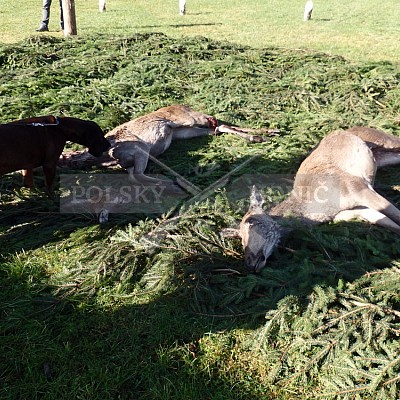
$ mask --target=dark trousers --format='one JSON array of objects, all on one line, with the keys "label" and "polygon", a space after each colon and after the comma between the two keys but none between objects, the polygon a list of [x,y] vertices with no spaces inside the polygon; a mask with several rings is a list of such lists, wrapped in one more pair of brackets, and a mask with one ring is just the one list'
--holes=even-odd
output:
[{"label": "dark trousers", "polygon": [[[49,23],[50,13],[50,8],[52,1],[53,0],[43,0],[43,6],[42,25],[43,25],[47,27]],[[60,6],[60,19],[61,27],[63,28],[64,21],[63,20],[62,1],[63,0],[59,0]]]}]

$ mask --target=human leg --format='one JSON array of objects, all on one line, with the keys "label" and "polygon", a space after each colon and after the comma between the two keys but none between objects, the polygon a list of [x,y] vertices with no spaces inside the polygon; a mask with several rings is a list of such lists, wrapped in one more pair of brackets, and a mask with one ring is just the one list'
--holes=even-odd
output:
[{"label": "human leg", "polygon": [[39,27],[36,31],[40,32],[47,31],[48,31],[48,27],[50,15],[50,11],[51,1],[53,0],[43,0],[43,4],[42,19],[41,23]]}]

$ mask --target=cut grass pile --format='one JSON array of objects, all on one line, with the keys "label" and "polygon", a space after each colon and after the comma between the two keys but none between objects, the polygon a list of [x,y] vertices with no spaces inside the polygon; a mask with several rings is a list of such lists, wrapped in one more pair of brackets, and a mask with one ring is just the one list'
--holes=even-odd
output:
[{"label": "cut grass pile", "polygon": [[[259,276],[244,273],[242,255],[239,241],[221,238],[220,229],[234,225],[245,209],[252,181],[263,183],[271,175],[293,173],[308,150],[331,130],[358,124],[377,127],[398,135],[400,108],[399,69],[389,63],[354,64],[342,58],[314,52],[248,48],[201,38],[172,39],[158,33],[125,37],[100,35],[66,41],[48,37],[36,37],[0,49],[0,109],[3,122],[23,117],[54,113],[96,120],[106,131],[131,118],[174,103],[183,103],[240,126],[280,128],[281,135],[266,143],[250,144],[234,136],[213,136],[174,143],[161,158],[164,163],[203,189],[245,162],[225,186],[202,202],[184,205],[167,216],[112,215],[110,224],[99,228],[93,216],[59,214],[58,204],[37,193],[15,188],[19,181],[15,173],[1,178],[0,246],[2,250],[0,275],[1,297],[1,398],[14,399],[131,399],[207,399],[314,398],[321,395],[328,398],[394,398],[400,381],[399,336],[400,239],[381,229],[358,223],[332,224],[307,229],[301,226],[287,236]],[[378,190],[399,206],[398,169],[388,168],[378,174]],[[278,196],[266,187],[262,188],[269,201],[276,201]],[[150,164],[150,173],[165,173],[156,164]]]}]

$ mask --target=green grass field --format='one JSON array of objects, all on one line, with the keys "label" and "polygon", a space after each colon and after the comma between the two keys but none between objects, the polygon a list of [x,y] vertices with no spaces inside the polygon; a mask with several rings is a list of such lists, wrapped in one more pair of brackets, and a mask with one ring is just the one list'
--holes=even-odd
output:
[{"label": "green grass field", "polygon": [[[379,61],[386,60],[398,63],[400,51],[400,28],[398,22],[400,15],[400,6],[396,0],[381,2],[377,0],[360,0],[352,1],[340,0],[315,2],[313,19],[305,24],[302,19],[305,0],[275,0],[246,2],[237,0],[226,1],[190,0],[187,4],[187,14],[184,18],[178,15],[178,0],[163,0],[161,8],[159,1],[137,0],[133,2],[126,0],[110,0],[107,13],[99,13],[96,0],[76,2],[78,34],[83,36],[99,32],[128,35],[138,32],[161,32],[173,37],[192,36],[198,35],[255,47],[309,48],[328,53],[341,55],[354,60],[371,61]],[[0,9],[0,42],[14,43],[33,34],[39,23],[41,15],[41,2],[37,0],[26,0],[23,4],[4,0]],[[51,34],[60,37],[58,3],[52,5],[50,25]]]},{"label": "green grass field", "polygon": [[[331,5],[316,5],[315,18],[309,23],[302,22],[302,2],[258,2],[257,9],[247,10],[242,3],[189,2],[187,17],[178,17],[176,2],[171,2],[170,15],[155,2],[129,1],[111,0],[106,14],[97,13],[97,2],[77,2],[79,36],[65,40],[58,30],[58,10],[54,3],[50,34],[30,36],[41,18],[37,1],[28,0],[23,4],[0,4],[0,41],[7,42],[0,46],[0,110],[3,122],[34,115],[61,114],[94,120],[106,131],[122,122],[173,103],[183,103],[241,126],[278,128],[282,134],[264,143],[248,143],[230,134],[175,142],[159,159],[202,190],[236,169],[226,184],[200,202],[191,202],[190,196],[164,215],[112,214],[108,223],[100,227],[94,214],[61,214],[58,199],[63,190],[57,184],[53,200],[43,195],[43,174],[35,173],[36,190],[23,189],[17,172],[0,178],[0,399],[15,400],[115,400],[194,400],[397,399],[400,391],[400,237],[361,222],[335,223],[308,228],[299,226],[280,243],[260,275],[245,273],[240,240],[221,238],[220,229],[235,225],[247,208],[250,185],[272,177],[294,173],[307,153],[329,131],[358,124],[373,126],[400,136],[400,71],[394,51],[399,44],[395,2],[387,2],[373,13],[373,1],[353,1],[344,12],[344,0]],[[378,172],[376,188],[400,208],[399,171],[394,167]],[[262,188],[269,205],[280,196],[265,183]],[[61,171],[60,175],[79,172],[92,176],[105,171],[95,169],[87,171]],[[265,25],[267,11],[276,13],[275,26]],[[150,162],[148,172],[169,175],[159,166]],[[307,45],[301,37],[314,38]],[[377,21],[386,21],[384,30]],[[338,36],[348,40],[332,41]]]}]

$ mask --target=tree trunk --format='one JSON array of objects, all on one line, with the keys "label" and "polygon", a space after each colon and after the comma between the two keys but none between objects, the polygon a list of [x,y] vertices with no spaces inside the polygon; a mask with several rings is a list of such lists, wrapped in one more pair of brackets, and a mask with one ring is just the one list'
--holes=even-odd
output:
[{"label": "tree trunk", "polygon": [[67,37],[73,35],[77,35],[76,17],[75,10],[75,0],[62,0],[62,4],[64,20],[64,36]]}]

